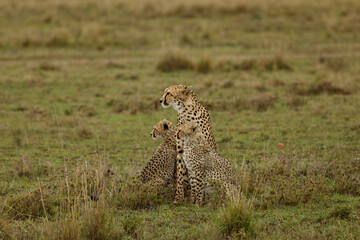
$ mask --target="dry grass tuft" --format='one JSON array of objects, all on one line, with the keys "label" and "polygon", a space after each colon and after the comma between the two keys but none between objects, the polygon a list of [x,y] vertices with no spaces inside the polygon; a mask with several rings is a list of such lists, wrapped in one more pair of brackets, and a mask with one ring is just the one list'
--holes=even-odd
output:
[{"label": "dry grass tuft", "polygon": [[225,82],[221,85],[221,88],[226,89],[228,89],[234,87],[234,85],[233,81],[229,80]]},{"label": "dry grass tuft", "polygon": [[78,108],[78,109],[82,115],[89,117],[92,117],[97,115],[97,113],[94,107],[85,105],[80,105]]},{"label": "dry grass tuft", "polygon": [[48,71],[57,71],[61,69],[57,66],[50,63],[41,63],[38,68],[39,70]]},{"label": "dry grass tuft", "polygon": [[[9,222],[11,222],[5,219],[1,218],[0,219],[0,239],[14,239],[11,235],[13,230],[12,229],[9,225]],[[0,214],[2,214],[1,212],[0,210]]]},{"label": "dry grass tuft", "polygon": [[241,191],[244,195],[253,197],[253,207],[266,209],[270,207],[282,204],[285,205],[295,205],[301,203],[306,203],[311,201],[316,197],[321,197],[322,195],[331,191],[326,184],[326,173],[327,165],[315,165],[309,162],[304,163],[303,159],[298,159],[293,156],[287,155],[280,155],[267,159],[265,163],[261,165],[252,165],[244,162],[240,169],[236,169],[236,174],[238,177],[241,188]]},{"label": "dry grass tuft", "polygon": [[231,71],[235,70],[242,71],[255,71],[253,70],[262,71],[280,71],[278,70],[290,71],[293,69],[292,68],[288,62],[280,55],[274,55],[276,56],[270,58],[250,59],[245,59],[240,62],[235,62],[231,60],[227,60],[221,61],[218,63],[217,68],[223,71]]},{"label": "dry grass tuft", "polygon": [[221,211],[218,220],[221,233],[227,237],[232,236],[236,238],[246,238],[253,230],[253,219],[252,215],[251,204],[249,200],[242,196],[238,195],[236,196],[232,196],[230,200],[228,201],[226,205]]},{"label": "dry grass tuft", "polygon": [[334,187],[334,192],[342,194],[351,194],[356,196],[360,196],[360,158],[355,159],[345,159],[335,160],[331,161],[327,167],[326,172],[326,176],[331,179],[335,182]]},{"label": "dry grass tuft", "polygon": [[104,65],[106,66],[104,67],[108,68],[112,68],[125,69],[126,67],[125,65],[112,61],[110,61]]},{"label": "dry grass tuft", "polygon": [[306,103],[305,99],[304,99],[300,97],[292,97],[292,98],[288,100],[286,104],[291,107],[294,108],[295,108],[305,105]]},{"label": "dry grass tuft", "polygon": [[88,129],[85,128],[81,128],[78,132],[78,134],[79,138],[84,139],[89,139],[93,137],[93,136],[92,132]]},{"label": "dry grass tuft", "polygon": [[46,217],[54,214],[54,207],[56,207],[56,201],[52,200],[49,194],[44,194],[40,188],[39,188],[27,193],[18,195],[12,198],[6,203],[7,209],[7,215],[12,219],[19,220],[24,220],[30,218]]},{"label": "dry grass tuft", "polygon": [[187,57],[185,53],[177,49],[170,49],[165,52],[162,56],[160,60],[157,65],[157,69],[162,72],[170,72],[186,70],[190,70],[194,69],[194,65],[192,61]]},{"label": "dry grass tuft", "polygon": [[112,108],[113,112],[116,113],[133,115],[141,113],[150,113],[154,110],[160,109],[159,108],[158,100],[156,98],[156,100],[152,98],[145,102],[136,100],[132,101],[125,102],[122,100],[118,100],[112,99],[107,102],[107,106]]},{"label": "dry grass tuft", "polygon": [[253,70],[257,68],[257,62],[253,59],[247,59],[243,60],[240,64],[234,66],[235,70],[249,71]]},{"label": "dry grass tuft", "polygon": [[244,59],[246,60],[242,60],[240,63],[232,61],[233,60],[225,60],[219,61],[217,65],[216,64],[216,68],[222,71],[228,72],[236,70],[243,71],[249,71],[256,70],[258,67],[258,63],[256,60],[252,59]]},{"label": "dry grass tuft", "polygon": [[138,238],[138,234],[137,231],[139,226],[139,222],[140,222],[138,217],[134,215],[132,216],[128,216],[124,218],[122,222],[122,226],[126,235],[130,236],[136,239]]},{"label": "dry grass tuft", "polygon": [[26,177],[30,177],[32,173],[32,163],[28,158],[24,157],[23,157],[17,162],[16,167],[16,171],[18,176],[21,177],[25,176]]},{"label": "dry grass tuft", "polygon": [[319,63],[325,66],[326,68],[335,72],[337,72],[345,70],[348,68],[349,64],[344,58],[334,58],[324,57],[320,57],[319,59]]},{"label": "dry grass tuft", "polygon": [[183,34],[180,38],[180,40],[181,44],[186,45],[191,45],[195,42],[194,41],[188,34]]},{"label": "dry grass tuft", "polygon": [[39,107],[35,107],[31,109],[30,110],[30,111],[25,115],[33,121],[39,121],[48,116],[48,111],[45,109]]},{"label": "dry grass tuft", "polygon": [[60,29],[56,31],[51,32],[53,33],[52,34],[45,44],[48,47],[65,47],[69,45],[70,45],[70,37],[71,33],[70,33],[66,30]]},{"label": "dry grass tuft", "polygon": [[[235,111],[244,110],[252,110],[260,112],[266,111],[274,106],[277,98],[271,95],[266,94],[262,94],[262,95],[255,96],[249,99],[247,98],[238,98],[233,101],[203,101],[203,105],[210,110],[224,111],[229,110],[237,110]],[[233,86],[232,83],[228,82],[223,85],[223,88],[229,88]]]},{"label": "dry grass tuft", "polygon": [[[248,102],[245,102],[244,105],[248,108],[253,108],[257,110],[255,111],[265,111],[269,108],[273,107],[275,103],[276,99],[276,98],[270,95],[264,95],[256,97],[255,97]],[[249,106],[246,106],[247,105]]]},{"label": "dry grass tuft", "polygon": [[207,56],[208,57],[203,57],[197,62],[196,67],[197,72],[202,73],[207,73],[211,71],[213,67],[213,64],[211,58]]},{"label": "dry grass tuft", "polygon": [[52,239],[112,239],[118,234],[111,224],[111,211],[115,211],[110,203],[113,199],[118,191],[116,181],[111,164],[110,164],[100,156],[96,156],[92,164],[87,161],[83,164],[78,164],[77,168],[70,172],[65,168],[64,175],[59,178],[59,182],[56,187],[56,191],[59,196],[60,205],[58,210],[60,213],[56,217],[54,224],[47,227],[46,232],[47,238]]},{"label": "dry grass tuft", "polygon": [[350,94],[350,91],[346,89],[336,86],[334,86],[331,82],[325,81],[323,81],[314,85],[309,89],[309,93],[314,94],[316,95],[321,93],[334,94],[339,94],[346,95]]},{"label": "dry grass tuft", "polygon": [[289,156],[281,156],[281,157],[273,159],[269,166],[263,171],[263,183],[259,185],[258,193],[262,195],[262,207],[266,208],[270,206],[279,204],[292,205],[300,203],[305,203],[311,201],[316,194],[318,196],[328,191],[325,186],[325,177],[324,169],[321,167],[311,166],[310,164],[301,166],[297,165],[300,160]]},{"label": "dry grass tuft", "polygon": [[131,209],[135,210],[142,209],[149,209],[157,207],[161,203],[167,200],[170,201],[172,200],[173,193],[170,193],[172,187],[166,188],[156,189],[149,186],[141,183],[134,179],[130,179],[121,189],[117,201],[117,206],[121,208]]},{"label": "dry grass tuft", "polygon": [[15,169],[14,169],[17,176],[21,177],[46,176],[48,175],[51,169],[47,163],[37,162],[36,162],[32,159],[26,156],[23,156],[16,162]]},{"label": "dry grass tuft", "polygon": [[263,68],[267,71],[274,71],[278,70],[291,71],[292,69],[292,68],[288,62],[280,55],[277,55],[269,59],[263,60],[261,63],[261,68]]},{"label": "dry grass tuft", "polygon": [[352,209],[349,207],[343,207],[339,208],[337,207],[333,209],[329,215],[329,218],[336,218],[345,219],[349,219],[351,212],[352,214]]},{"label": "dry grass tuft", "polygon": [[333,85],[333,83],[325,80],[311,85],[311,86],[306,89],[302,88],[304,87],[299,87],[299,85],[293,85],[293,90],[296,94],[301,95],[313,95],[328,94],[332,94],[347,95],[351,94],[351,91],[347,89],[337,86]]}]

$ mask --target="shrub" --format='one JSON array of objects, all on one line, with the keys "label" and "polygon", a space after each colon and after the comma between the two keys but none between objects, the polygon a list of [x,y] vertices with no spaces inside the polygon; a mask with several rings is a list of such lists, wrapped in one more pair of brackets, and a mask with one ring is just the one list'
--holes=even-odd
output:
[{"label": "shrub", "polygon": [[163,55],[157,65],[157,69],[162,72],[171,72],[185,70],[190,70],[194,69],[194,65],[192,61],[182,52],[178,50],[170,50],[163,54]]}]

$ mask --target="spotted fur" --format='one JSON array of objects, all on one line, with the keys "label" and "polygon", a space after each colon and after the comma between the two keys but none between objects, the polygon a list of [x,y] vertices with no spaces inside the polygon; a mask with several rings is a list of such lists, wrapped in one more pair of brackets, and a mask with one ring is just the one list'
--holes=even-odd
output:
[{"label": "spotted fur", "polygon": [[191,198],[196,205],[201,206],[203,202],[204,194],[205,193],[204,189],[209,187],[213,181],[218,181],[224,186],[228,194],[236,190],[235,178],[229,161],[221,156],[212,148],[208,145],[204,135],[201,130],[201,127],[196,124],[193,120],[178,127],[176,131],[176,137],[177,141],[183,141],[183,151],[182,158],[189,173],[191,189]]},{"label": "spotted fur", "polygon": [[173,180],[175,175],[176,167],[176,158],[177,154],[176,149],[176,141],[174,137],[175,131],[175,125],[171,122],[164,119],[153,126],[151,134],[152,138],[155,139],[162,138],[162,142],[154,154],[147,163],[143,169],[140,174],[140,178],[141,182],[146,183],[152,186],[156,187],[165,185]]},{"label": "spotted fur", "polygon": [[216,150],[216,145],[214,137],[212,131],[211,122],[209,114],[205,107],[201,105],[197,97],[193,91],[189,87],[182,85],[176,85],[168,87],[164,91],[164,93],[160,100],[161,103],[164,108],[173,107],[178,113],[177,126],[183,125],[185,123],[192,121],[196,122],[201,129],[201,131],[204,135],[206,141],[210,147]]},{"label": "spotted fur", "polygon": [[[175,132],[176,128],[174,124],[168,120],[164,119],[154,125],[150,135],[153,139],[157,139],[161,138],[162,142],[154,154],[143,169],[140,174],[140,178],[141,182],[148,184],[153,187],[160,187],[172,182],[176,182],[177,176],[177,163],[176,155],[177,157],[176,145]],[[190,187],[187,170],[183,172],[184,180],[184,185],[187,192],[190,192]]]},{"label": "spotted fur", "polygon": [[[194,93],[189,87],[182,85],[175,85],[169,87],[165,89],[163,95],[160,99],[160,102],[164,108],[173,107],[178,113],[177,126],[180,126],[191,121],[196,122],[204,136],[206,142],[210,148],[216,151],[216,145],[212,131],[210,117],[206,109],[200,103],[198,99]],[[182,154],[183,150],[182,148],[183,144],[180,140],[177,145],[178,154],[177,157],[177,179],[176,190],[175,203],[182,201],[184,197],[184,178],[183,173],[187,171],[184,163],[182,159]]]}]

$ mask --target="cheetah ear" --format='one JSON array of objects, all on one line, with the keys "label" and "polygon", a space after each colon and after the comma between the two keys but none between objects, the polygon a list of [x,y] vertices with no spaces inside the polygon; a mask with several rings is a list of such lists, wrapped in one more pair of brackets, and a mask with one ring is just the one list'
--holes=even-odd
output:
[{"label": "cheetah ear", "polygon": [[191,88],[190,90],[191,87],[186,87],[184,88],[186,89],[182,90],[182,94],[185,94],[183,95],[188,96],[191,91]]},{"label": "cheetah ear", "polygon": [[165,122],[163,126],[165,130],[168,130],[169,128],[167,124]]}]

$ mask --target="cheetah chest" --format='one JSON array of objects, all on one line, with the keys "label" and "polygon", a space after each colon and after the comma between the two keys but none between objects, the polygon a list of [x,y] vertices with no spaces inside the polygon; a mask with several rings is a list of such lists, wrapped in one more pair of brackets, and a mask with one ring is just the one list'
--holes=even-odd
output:
[{"label": "cheetah chest", "polygon": [[193,164],[191,160],[191,153],[190,155],[189,151],[184,151],[183,156],[183,160],[187,169],[188,169],[189,173],[192,173],[193,171]]},{"label": "cheetah chest", "polygon": [[191,175],[199,167],[202,165],[202,159],[201,155],[199,155],[198,151],[195,150],[197,149],[193,149],[193,146],[188,146],[185,142],[184,145],[184,152],[182,157],[186,167]]}]

